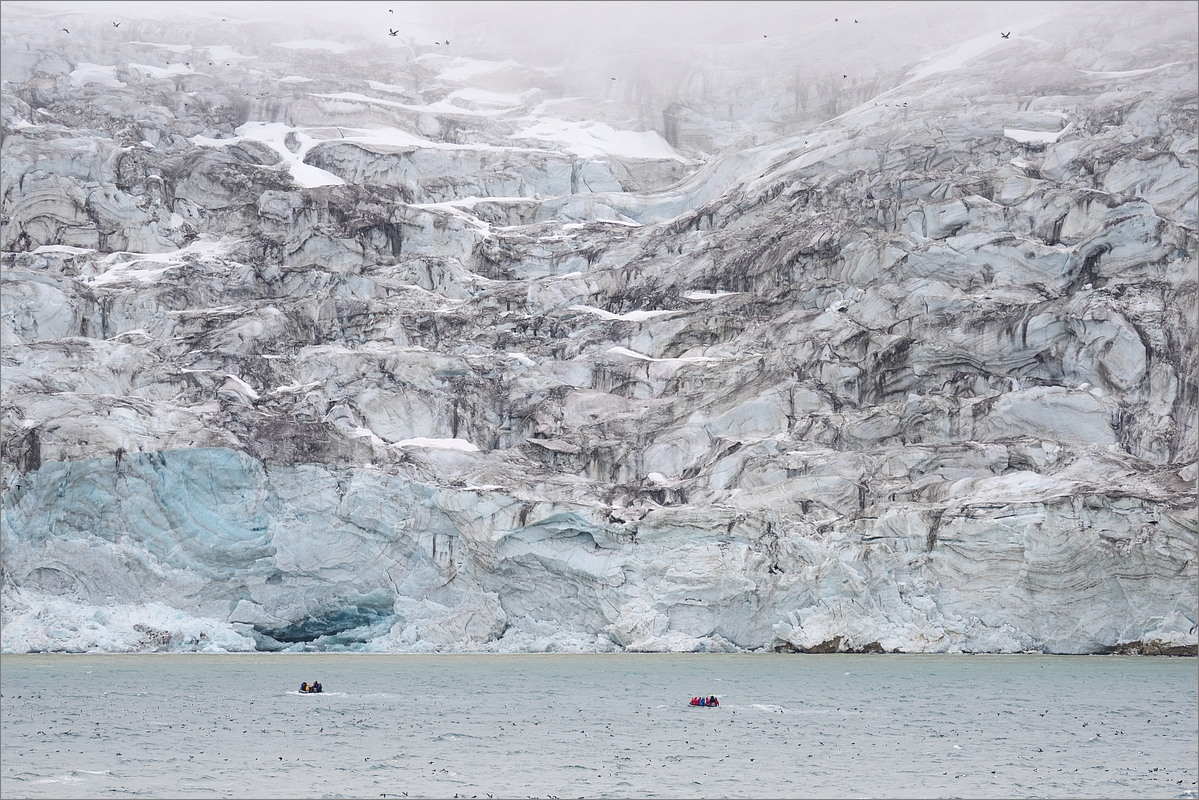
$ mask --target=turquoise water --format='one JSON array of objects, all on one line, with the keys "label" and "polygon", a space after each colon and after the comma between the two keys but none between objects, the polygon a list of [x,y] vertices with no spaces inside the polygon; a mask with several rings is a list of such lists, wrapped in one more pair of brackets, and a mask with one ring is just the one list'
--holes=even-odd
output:
[{"label": "turquoise water", "polygon": [[[7,798],[158,797],[501,798],[1111,797],[1196,798],[1199,664],[1196,659],[1096,656],[691,655],[248,655],[4,656],[0,661],[0,796]],[[722,700],[717,709],[691,708],[689,698],[713,693]],[[299,695],[300,681],[321,680],[324,694]]]}]

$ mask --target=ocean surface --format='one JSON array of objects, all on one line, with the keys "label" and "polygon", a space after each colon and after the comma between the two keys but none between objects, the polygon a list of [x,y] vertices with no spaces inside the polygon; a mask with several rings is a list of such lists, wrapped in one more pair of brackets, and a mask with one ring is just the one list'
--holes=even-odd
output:
[{"label": "ocean surface", "polygon": [[[0,658],[0,796],[5,798],[210,797],[251,798],[1022,798],[1196,798],[1199,751],[1199,659],[1104,656],[788,655],[561,655],[193,654],[189,655],[7,655]],[[698,694],[719,696],[719,708],[692,708],[687,701]],[[317,679],[324,694],[299,694],[299,684]]]}]

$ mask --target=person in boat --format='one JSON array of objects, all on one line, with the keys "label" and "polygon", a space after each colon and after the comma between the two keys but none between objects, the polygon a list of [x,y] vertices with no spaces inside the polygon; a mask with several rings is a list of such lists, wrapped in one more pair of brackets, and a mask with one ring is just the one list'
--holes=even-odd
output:
[{"label": "person in boat", "polygon": [[718,706],[720,701],[714,696],[710,696],[708,699],[707,705],[714,706]]},{"label": "person in boat", "polygon": [[319,693],[323,691],[323,686],[319,681],[315,681],[311,684],[310,689],[312,692]]},{"label": "person in boat", "polygon": [[307,693],[309,690],[309,686],[307,682],[302,682],[300,688],[300,693]]}]

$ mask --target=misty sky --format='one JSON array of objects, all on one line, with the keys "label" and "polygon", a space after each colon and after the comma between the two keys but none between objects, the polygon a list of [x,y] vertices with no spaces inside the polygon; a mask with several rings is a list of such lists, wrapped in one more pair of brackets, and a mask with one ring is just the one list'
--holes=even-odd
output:
[{"label": "misty sky", "polygon": [[899,44],[884,24],[868,29],[871,20],[900,9],[965,26],[976,17],[982,26],[1020,17],[1029,10],[1064,3],[1048,2],[946,2],[802,1],[754,0],[687,2],[680,0],[389,0],[293,1],[173,0],[169,2],[144,2],[129,0],[5,0],[3,7],[26,6],[43,9],[80,10],[127,18],[178,14],[181,10],[208,11],[216,16],[269,18],[282,15],[382,32],[390,26],[416,38],[486,37],[533,61],[551,61],[592,53],[606,57],[638,56],[648,49],[663,50],[757,41],[767,37],[818,36],[839,18],[848,26],[856,16],[879,48]]}]

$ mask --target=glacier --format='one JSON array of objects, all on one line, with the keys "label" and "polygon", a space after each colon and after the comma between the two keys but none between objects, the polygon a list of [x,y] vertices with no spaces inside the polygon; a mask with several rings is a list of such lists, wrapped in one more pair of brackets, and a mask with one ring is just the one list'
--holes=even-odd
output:
[{"label": "glacier", "polygon": [[[404,36],[388,37],[385,8],[319,21],[181,3],[112,21],[94,8],[15,1],[1,7],[2,523],[0,652],[788,652],[1197,654],[1199,611],[1196,339],[1199,236],[1199,11],[1193,2],[1033,3],[997,33],[997,18],[947,19],[940,4],[862,4],[857,29],[825,20],[705,47],[698,62],[658,49],[636,59],[581,50],[570,64],[539,63],[496,41],[485,20],[405,19]],[[903,46],[880,34],[921,33]]]}]

